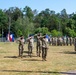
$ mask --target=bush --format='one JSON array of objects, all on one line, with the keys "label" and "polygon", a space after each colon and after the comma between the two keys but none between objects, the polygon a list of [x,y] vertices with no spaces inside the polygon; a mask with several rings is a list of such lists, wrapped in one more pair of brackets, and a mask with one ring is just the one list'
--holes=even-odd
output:
[{"label": "bush", "polygon": [[72,37],[76,37],[76,34],[74,30],[69,28],[66,28],[66,32],[67,36]]},{"label": "bush", "polygon": [[56,30],[52,30],[51,33],[52,36],[55,37],[62,36],[62,32],[60,32]]},{"label": "bush", "polygon": [[36,29],[35,32],[36,33],[42,33],[44,35],[45,34],[49,34],[50,36],[50,31],[49,33],[48,28],[44,27],[40,28],[40,27]]}]

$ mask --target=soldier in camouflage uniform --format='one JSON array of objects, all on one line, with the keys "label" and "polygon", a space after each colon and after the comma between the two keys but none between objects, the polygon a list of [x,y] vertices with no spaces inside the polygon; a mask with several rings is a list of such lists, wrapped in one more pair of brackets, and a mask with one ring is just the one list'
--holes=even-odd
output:
[{"label": "soldier in camouflage uniform", "polygon": [[62,46],[63,41],[62,37],[59,37],[59,45]]},{"label": "soldier in camouflage uniform", "polygon": [[19,53],[19,57],[22,57],[24,48],[24,43],[25,41],[23,35],[21,35],[19,39],[16,41],[19,41],[19,47],[18,45]]},{"label": "soldier in camouflage uniform", "polygon": [[65,47],[66,43],[66,37],[63,37],[63,44]]},{"label": "soldier in camouflage uniform", "polygon": [[31,58],[32,51],[34,46],[33,42],[34,43],[33,37],[31,37],[33,36],[29,37],[27,41],[28,41],[28,54]]},{"label": "soldier in camouflage uniform", "polygon": [[66,44],[68,47],[69,43],[69,37],[67,37],[66,40]]},{"label": "soldier in camouflage uniform", "polygon": [[45,36],[44,36],[42,40],[42,60],[45,60],[46,61],[47,52],[48,48],[48,43]]},{"label": "soldier in camouflage uniform", "polygon": [[71,37],[69,38],[70,46],[72,46],[73,42],[73,38]]},{"label": "soldier in camouflage uniform", "polygon": [[38,33],[37,38],[36,50],[37,56],[41,57],[40,56],[40,55],[42,47],[42,43],[41,38],[42,38],[40,33]]}]

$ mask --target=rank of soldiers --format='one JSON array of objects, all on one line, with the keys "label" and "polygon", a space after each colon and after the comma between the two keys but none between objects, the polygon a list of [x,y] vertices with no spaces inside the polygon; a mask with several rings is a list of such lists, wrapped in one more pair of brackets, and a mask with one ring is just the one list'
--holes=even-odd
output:
[{"label": "rank of soldiers", "polygon": [[[36,54],[39,58],[41,56],[43,61],[46,61],[47,53],[47,52],[49,48],[49,46],[52,46],[50,45],[55,46],[66,46],[70,45],[70,46],[74,45],[74,48],[76,52],[76,38],[68,37],[51,37],[46,34],[42,36],[41,33],[37,33],[39,34],[35,34],[34,36],[29,36],[26,41],[27,43],[28,41],[28,56],[32,57],[32,55],[34,47],[34,39],[36,39]],[[19,40],[18,38],[19,44],[19,48],[18,46],[19,50],[19,57],[22,57],[23,53],[25,40],[23,36],[20,36]]]}]

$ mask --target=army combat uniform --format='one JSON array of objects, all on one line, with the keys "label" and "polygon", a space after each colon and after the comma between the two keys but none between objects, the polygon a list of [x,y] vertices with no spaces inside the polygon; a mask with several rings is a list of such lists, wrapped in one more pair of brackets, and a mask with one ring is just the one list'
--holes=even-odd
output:
[{"label": "army combat uniform", "polygon": [[34,45],[33,43],[34,41],[32,37],[29,37],[28,40],[28,55],[31,57],[32,52]]},{"label": "army combat uniform", "polygon": [[37,56],[41,57],[40,56],[41,51],[42,47],[42,44],[41,37],[39,36],[37,36],[37,41],[36,50]]},{"label": "army combat uniform", "polygon": [[46,61],[47,52],[48,48],[48,43],[45,37],[43,37],[42,42],[42,60],[45,60]]},{"label": "army combat uniform", "polygon": [[23,36],[22,36],[18,39],[19,43],[19,47],[18,45],[19,53],[19,57],[22,57],[24,48],[24,43],[25,41]]}]

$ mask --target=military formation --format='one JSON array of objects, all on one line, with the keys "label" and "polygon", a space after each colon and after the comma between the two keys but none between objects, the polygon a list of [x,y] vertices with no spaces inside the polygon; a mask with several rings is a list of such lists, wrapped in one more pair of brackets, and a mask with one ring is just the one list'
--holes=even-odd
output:
[{"label": "military formation", "polygon": [[49,41],[49,44],[53,46],[70,46],[68,45],[72,46],[74,43],[74,39],[76,38],[68,37],[51,37]]},{"label": "military formation", "polygon": [[[75,52],[76,50],[76,38],[68,37],[51,37],[46,34],[42,36],[41,33],[39,33],[33,36],[29,36],[26,41],[28,44],[28,56],[32,57],[32,55],[34,47],[34,39],[36,39],[36,54],[38,57],[42,57],[42,60],[45,61],[46,61],[47,53],[47,52],[49,48],[49,46],[70,46],[74,45]],[[19,57],[22,57],[23,55],[24,46],[25,40],[23,36],[20,36],[19,40],[18,38],[19,44],[18,48],[19,50]]]}]

